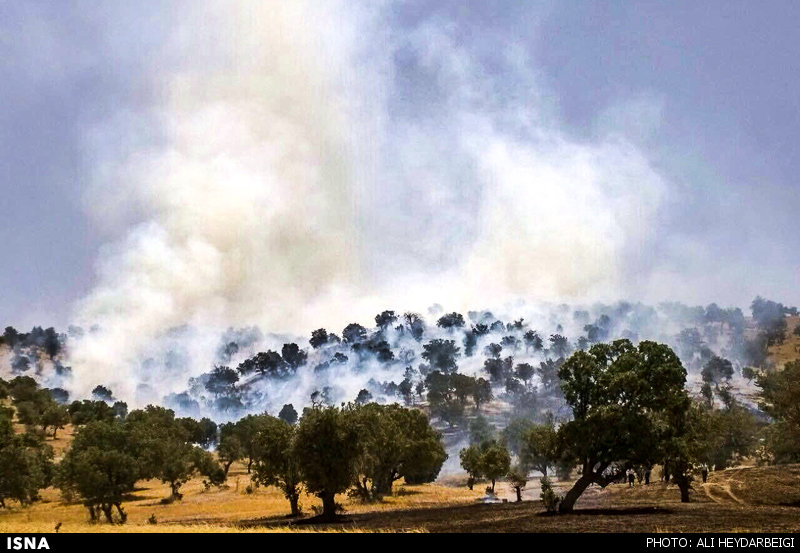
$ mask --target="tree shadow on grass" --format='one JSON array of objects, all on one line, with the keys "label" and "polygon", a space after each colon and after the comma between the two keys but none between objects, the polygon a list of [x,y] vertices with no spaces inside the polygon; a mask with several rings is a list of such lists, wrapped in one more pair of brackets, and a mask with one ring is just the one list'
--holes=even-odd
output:
[{"label": "tree shadow on grass", "polygon": [[559,513],[545,512],[537,513],[537,516],[582,516],[586,515],[593,516],[601,515],[608,516],[650,515],[655,515],[672,514],[672,510],[659,507],[631,507],[629,508],[613,508],[601,509],[597,508],[587,509],[576,509],[570,513]]},{"label": "tree shadow on grass", "polygon": [[407,489],[403,488],[400,488],[392,493],[391,497],[400,497],[417,495],[421,495],[423,492],[416,490]]},{"label": "tree shadow on grass", "polygon": [[353,522],[350,516],[342,515],[337,515],[334,519],[324,518],[319,515],[308,517],[296,517],[288,514],[286,515],[278,515],[260,518],[250,519],[237,522],[237,527],[246,528],[265,528],[291,526],[325,526],[329,524],[344,524]]}]

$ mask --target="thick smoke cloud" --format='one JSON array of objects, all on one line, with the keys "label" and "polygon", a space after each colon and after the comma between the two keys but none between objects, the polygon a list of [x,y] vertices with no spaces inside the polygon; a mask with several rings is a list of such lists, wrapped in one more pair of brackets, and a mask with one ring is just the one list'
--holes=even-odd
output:
[{"label": "thick smoke cloud", "polygon": [[[90,127],[84,151],[95,176],[87,200],[95,220],[116,237],[100,253],[95,287],[76,308],[75,322],[86,328],[98,326],[70,349],[77,385],[88,388],[101,380],[124,395],[135,396],[142,378],[184,385],[186,375],[204,372],[214,363],[220,332],[232,325],[303,334],[322,325],[340,329],[349,320],[367,320],[383,308],[423,310],[436,301],[452,309],[497,308],[519,299],[552,301],[614,298],[631,291],[629,276],[653,238],[652,223],[669,188],[641,151],[619,133],[578,142],[561,132],[533,63],[510,42],[496,44],[492,60],[461,39],[446,20],[434,19],[397,32],[385,25],[392,11],[383,4],[296,2],[197,2],[172,8],[158,48],[146,64],[138,102],[114,111]],[[161,340],[168,351],[176,350],[174,328],[188,326],[181,338],[184,358],[174,379],[151,348]],[[109,45],[109,57],[129,55],[130,43],[117,37]],[[516,95],[502,92],[511,76]],[[112,29],[130,35],[120,22]]]}]

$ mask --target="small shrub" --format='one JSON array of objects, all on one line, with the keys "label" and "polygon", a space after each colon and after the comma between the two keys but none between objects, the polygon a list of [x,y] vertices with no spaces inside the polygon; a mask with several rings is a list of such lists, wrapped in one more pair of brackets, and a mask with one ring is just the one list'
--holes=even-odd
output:
[{"label": "small shrub", "polygon": [[558,506],[562,499],[562,497],[555,493],[548,477],[543,477],[540,482],[541,489],[540,498],[547,512],[554,513],[558,511]]}]

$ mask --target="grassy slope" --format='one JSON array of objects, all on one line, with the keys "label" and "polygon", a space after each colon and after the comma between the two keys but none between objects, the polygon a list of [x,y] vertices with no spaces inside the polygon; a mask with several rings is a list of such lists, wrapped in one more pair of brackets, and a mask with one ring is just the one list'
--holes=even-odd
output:
[{"label": "grassy slope", "polygon": [[[168,532],[405,531],[518,531],[537,532],[560,531],[800,531],[800,464],[786,467],[739,467],[711,474],[708,484],[696,482],[691,504],[680,504],[678,488],[658,482],[631,489],[621,483],[604,489],[591,487],[578,502],[576,515],[557,517],[544,516],[539,500],[491,505],[478,504],[480,485],[472,493],[451,477],[450,485],[438,484],[399,487],[395,495],[378,504],[364,505],[339,496],[346,510],[345,522],[324,526],[293,525],[285,516],[288,505],[276,489],[262,487],[248,494],[245,489],[249,481],[243,466],[234,466],[228,487],[206,491],[199,480],[190,481],[184,488],[185,498],[180,502],[164,505],[160,500],[169,494],[168,487],[158,482],[145,482],[125,506],[130,521],[125,526],[89,525],[85,509],[79,504],[64,503],[57,490],[45,490],[42,501],[27,509],[12,508],[0,514],[0,532],[51,531],[61,521],[61,532],[152,532]],[[305,511],[310,511],[316,500],[306,496],[302,502]],[[539,494],[535,479],[526,497],[533,499]],[[505,484],[498,484],[502,495],[511,495]],[[158,518],[157,526],[146,523],[151,514]],[[569,484],[559,483],[562,493]]]},{"label": "grassy slope", "polygon": [[[256,520],[269,521],[269,527],[251,528],[251,531],[286,531],[288,504],[276,488],[255,488],[250,494],[247,490],[250,480],[243,465],[235,465],[231,468],[228,483],[221,488],[205,489],[200,479],[193,479],[182,487],[183,501],[163,505],[161,500],[169,495],[169,487],[157,481],[144,481],[123,506],[128,514],[128,523],[123,527],[116,527],[117,531],[235,531],[241,521]],[[62,523],[61,531],[104,531],[110,528],[106,525],[87,525],[87,510],[78,502],[68,503],[63,500],[58,490],[49,489],[42,491],[42,500],[25,509],[14,507],[0,512],[0,533],[11,531],[52,531],[58,521]],[[466,489],[431,484],[398,488],[395,495],[376,505],[363,505],[341,495],[337,498],[349,513],[402,508],[417,509],[433,506],[445,506],[474,501],[480,494]],[[303,496],[301,503],[304,511],[310,513],[319,502],[314,496]],[[146,522],[153,514],[159,523],[154,526]]]},{"label": "grassy slope", "polygon": [[794,334],[794,330],[800,325],[800,317],[787,317],[787,337],[783,344],[771,348],[769,358],[775,365],[781,367],[787,362],[800,359],[800,336]]},{"label": "grassy slope", "polygon": [[[143,482],[125,505],[130,521],[124,526],[88,525],[86,510],[78,503],[65,503],[56,489],[44,490],[42,501],[26,509],[13,508],[0,511],[0,532],[52,531],[58,522],[62,523],[61,531],[138,532],[325,531],[397,530],[414,531],[655,531],[751,530],[800,531],[800,465],[781,467],[739,467],[712,474],[707,484],[696,483],[691,505],[680,504],[678,489],[660,483],[630,489],[623,485],[613,485],[603,490],[590,487],[578,503],[579,514],[565,517],[541,516],[537,480],[531,481],[522,504],[480,505],[476,501],[482,494],[482,485],[469,492],[460,476],[444,478],[437,484],[399,487],[395,495],[378,504],[364,505],[340,496],[348,518],[347,522],[321,528],[291,526],[285,515],[288,505],[275,488],[259,488],[248,494],[249,477],[242,465],[233,465],[227,486],[206,490],[198,478],[183,486],[184,500],[171,504],[162,504],[160,500],[169,495],[168,486],[156,481]],[[771,350],[771,359],[779,366],[800,357],[800,337],[793,334],[794,327],[800,324],[800,316],[789,319],[786,343]],[[73,428],[60,430],[57,440],[48,439],[59,457],[71,440]],[[305,495],[301,503],[307,513],[319,502],[313,497]],[[512,499],[514,495],[505,483],[498,483],[500,496]],[[155,514],[157,526],[146,523]],[[563,493],[568,483],[559,484]]]}]

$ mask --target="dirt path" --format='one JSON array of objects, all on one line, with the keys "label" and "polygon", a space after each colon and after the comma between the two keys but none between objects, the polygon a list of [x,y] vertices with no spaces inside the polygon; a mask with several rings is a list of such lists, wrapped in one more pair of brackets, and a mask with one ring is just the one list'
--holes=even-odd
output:
[{"label": "dirt path", "polygon": [[710,480],[702,485],[704,491],[707,497],[716,503],[745,505],[745,502],[734,493],[731,486],[733,482],[741,482],[733,477],[741,475],[742,469],[731,469],[712,473]]}]

